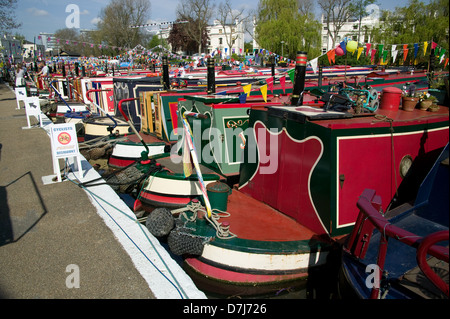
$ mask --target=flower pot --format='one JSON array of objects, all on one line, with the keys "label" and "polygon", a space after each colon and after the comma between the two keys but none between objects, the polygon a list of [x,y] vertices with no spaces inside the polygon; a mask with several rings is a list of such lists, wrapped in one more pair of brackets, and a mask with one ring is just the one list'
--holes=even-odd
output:
[{"label": "flower pot", "polygon": [[433,101],[431,100],[424,100],[420,102],[420,109],[422,110],[426,110],[431,106]]},{"label": "flower pot", "polygon": [[403,97],[402,100],[402,109],[405,111],[413,111],[415,108],[418,102],[418,98],[414,97]]}]

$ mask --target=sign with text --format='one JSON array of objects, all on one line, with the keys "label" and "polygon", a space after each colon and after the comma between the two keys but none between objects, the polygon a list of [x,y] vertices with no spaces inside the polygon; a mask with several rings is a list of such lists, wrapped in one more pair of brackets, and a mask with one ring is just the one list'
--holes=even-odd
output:
[{"label": "sign with text", "polygon": [[77,159],[78,170],[81,178],[81,162],[76,131],[74,123],[64,123],[60,124],[55,124],[51,126],[51,135],[52,155],[54,167],[54,172],[58,177],[58,181],[62,181],[61,180],[59,165],[59,159],[64,158],[72,157],[76,157]]}]

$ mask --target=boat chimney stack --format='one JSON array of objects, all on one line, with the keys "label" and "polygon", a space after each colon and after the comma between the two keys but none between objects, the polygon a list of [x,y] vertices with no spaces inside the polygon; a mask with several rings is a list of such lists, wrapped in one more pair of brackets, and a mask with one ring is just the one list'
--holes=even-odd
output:
[{"label": "boat chimney stack", "polygon": [[307,56],[307,52],[301,51],[297,52],[296,60],[295,73],[294,77],[293,92],[291,96],[291,105],[301,105],[303,101],[303,97],[302,93],[304,89],[306,72]]},{"label": "boat chimney stack", "polygon": [[168,58],[167,56],[163,56],[162,59],[163,77],[163,89],[166,90],[170,90],[170,84],[169,73],[168,62]]},{"label": "boat chimney stack", "polygon": [[214,58],[210,57],[207,61],[207,94],[212,94],[216,93],[215,80],[215,71]]}]

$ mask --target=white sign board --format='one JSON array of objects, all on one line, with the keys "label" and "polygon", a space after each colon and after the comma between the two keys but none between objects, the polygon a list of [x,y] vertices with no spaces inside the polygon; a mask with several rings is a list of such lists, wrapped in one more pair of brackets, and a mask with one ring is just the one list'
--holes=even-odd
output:
[{"label": "white sign board", "polygon": [[42,125],[42,119],[40,105],[39,98],[37,97],[29,97],[24,100],[25,104],[26,115],[28,127],[29,128],[31,127],[29,117],[32,116],[36,117],[39,121],[41,127]]},{"label": "white sign board", "polygon": [[51,126],[51,135],[52,155],[54,167],[54,173],[57,174],[58,181],[61,181],[61,177],[59,165],[59,159],[64,158],[73,157],[77,157],[77,163],[79,175],[80,180],[82,177],[82,173],[81,160],[79,151],[78,142],[76,131],[74,123],[64,123],[60,124],[55,124]]},{"label": "white sign board", "polygon": [[15,92],[17,104],[17,109],[20,109],[20,105],[19,101],[24,101],[27,96],[26,87],[17,87],[19,88],[15,88]]}]

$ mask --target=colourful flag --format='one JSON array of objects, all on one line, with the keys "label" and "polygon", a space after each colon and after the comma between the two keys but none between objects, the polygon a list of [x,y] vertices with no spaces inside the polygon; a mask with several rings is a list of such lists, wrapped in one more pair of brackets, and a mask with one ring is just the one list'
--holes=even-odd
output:
[{"label": "colourful flag", "polygon": [[281,86],[284,94],[285,94],[285,85],[286,77],[284,76],[279,79],[280,83]]},{"label": "colourful flag", "polygon": [[266,79],[266,82],[270,91],[273,92],[273,81],[274,81],[273,77],[269,77],[271,78]]},{"label": "colourful flag", "polygon": [[418,43],[414,43],[414,58],[416,58],[418,53],[419,46]]},{"label": "colourful flag", "polygon": [[267,104],[267,85],[268,84],[264,85],[260,88],[263,98]]},{"label": "colourful flag", "polygon": [[426,55],[427,45],[428,47],[428,43],[426,40],[424,43],[424,56]]},{"label": "colourful flag", "polygon": [[[335,49],[333,49],[327,52],[327,54],[328,60],[330,65],[333,63],[331,62],[335,63]],[[294,81],[291,78],[292,82]]]},{"label": "colourful flag", "polygon": [[367,43],[366,46],[366,58],[369,54],[370,48],[371,48],[371,44],[369,43]]},{"label": "colourful flag", "polygon": [[356,50],[358,50],[357,55],[357,59],[358,61],[361,54],[364,49],[363,47],[360,47]]},{"label": "colourful flag", "polygon": [[245,86],[243,86],[244,93],[245,92],[247,95],[248,98],[250,95],[251,90],[251,86],[253,85],[249,84]]},{"label": "colourful flag", "polygon": [[295,69],[292,69],[287,72],[287,73],[292,83],[294,83],[294,79]]}]

